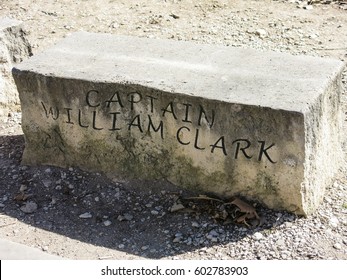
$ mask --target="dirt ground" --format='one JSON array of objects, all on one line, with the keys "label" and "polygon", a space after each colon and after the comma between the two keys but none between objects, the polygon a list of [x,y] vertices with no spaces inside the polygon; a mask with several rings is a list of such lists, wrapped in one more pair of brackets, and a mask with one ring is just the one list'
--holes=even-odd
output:
[{"label": "dirt ground", "polygon": [[[20,128],[21,116],[19,112],[14,112],[0,122],[0,237],[41,249],[46,252],[71,259],[136,259],[140,258],[165,259],[347,259],[347,166],[342,167],[333,185],[328,188],[326,198],[316,213],[307,218],[297,217],[289,213],[269,210],[255,203],[255,207],[263,220],[261,226],[250,228],[231,223],[226,225],[213,218],[208,212],[192,213],[188,211],[174,212],[170,210],[179,196],[188,194],[167,182],[131,181],[110,180],[101,174],[90,173],[74,168],[65,169],[45,166],[37,167],[20,165],[24,144],[24,137]],[[280,1],[262,0],[254,1],[232,0],[207,1],[153,0],[144,1],[90,0],[0,0],[0,16],[7,16],[23,21],[34,55],[71,33],[79,30],[145,37],[193,41],[204,43],[269,50],[334,58],[347,62],[347,3],[343,1],[313,1],[312,5],[303,1]],[[343,78],[343,107],[346,99],[346,74]],[[28,200],[32,202],[30,211],[25,210]]]}]

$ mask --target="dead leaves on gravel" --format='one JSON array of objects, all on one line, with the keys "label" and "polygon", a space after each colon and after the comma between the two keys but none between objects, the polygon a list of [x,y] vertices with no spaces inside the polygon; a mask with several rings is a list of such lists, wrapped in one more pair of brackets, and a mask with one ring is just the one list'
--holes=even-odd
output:
[{"label": "dead leaves on gravel", "polygon": [[223,200],[219,198],[212,197],[205,195],[200,195],[195,197],[179,197],[176,201],[171,208],[171,212],[175,212],[194,213],[199,215],[203,213],[206,213],[216,220],[225,224],[235,223],[249,227],[255,227],[261,225],[261,220],[256,210],[253,206],[241,199],[237,197],[232,198],[227,200]]}]

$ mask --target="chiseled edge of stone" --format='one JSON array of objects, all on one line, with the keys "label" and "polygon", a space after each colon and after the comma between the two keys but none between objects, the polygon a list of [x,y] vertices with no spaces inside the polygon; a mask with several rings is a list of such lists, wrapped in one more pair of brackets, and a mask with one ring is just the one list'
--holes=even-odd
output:
[{"label": "chiseled edge of stone", "polygon": [[[307,216],[313,213],[318,208],[324,197],[327,186],[333,183],[334,177],[343,163],[345,156],[343,150],[343,112],[341,108],[342,81],[341,76],[347,64],[341,61],[340,65],[326,80],[322,88],[322,92],[311,106],[307,106],[303,113],[305,116],[305,157],[304,176],[305,180],[302,184],[301,188],[303,207],[303,215]],[[328,104],[329,100],[334,100],[333,104],[333,108]],[[317,139],[322,142],[317,144]],[[317,117],[319,118],[317,123]]]}]

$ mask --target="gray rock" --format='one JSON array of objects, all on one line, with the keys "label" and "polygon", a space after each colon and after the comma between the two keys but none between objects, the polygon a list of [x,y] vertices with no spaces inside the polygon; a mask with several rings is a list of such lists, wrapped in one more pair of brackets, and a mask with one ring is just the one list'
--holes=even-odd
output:
[{"label": "gray rock", "polygon": [[306,5],[308,6],[304,6],[304,9],[308,10],[312,10],[315,8],[311,5]]},{"label": "gray rock", "polygon": [[255,33],[258,37],[262,38],[265,38],[267,35],[267,31],[264,29],[259,29],[258,30],[257,29]]},{"label": "gray rock", "polygon": [[194,221],[193,223],[192,221],[192,227],[199,228],[200,226],[198,222]]},{"label": "gray rock", "polygon": [[36,203],[32,201],[29,201],[25,203],[25,205],[20,208],[21,211],[27,214],[35,213],[33,212],[37,211],[37,209],[38,207]]},{"label": "gray rock", "polygon": [[92,218],[92,214],[88,212],[86,212],[84,213],[80,215],[79,214],[79,218],[86,219]]},{"label": "gray rock", "polygon": [[276,242],[276,245],[280,247],[284,247],[285,245],[285,240],[281,238],[282,239],[278,239]]},{"label": "gray rock", "polygon": [[125,215],[119,215],[117,219],[120,221],[130,221],[134,218],[133,217],[131,214],[127,213],[123,214]]},{"label": "gray rock", "polygon": [[184,207],[181,203],[175,203],[170,209],[171,212],[175,212],[180,210],[185,209],[185,205]]},{"label": "gray rock", "polygon": [[215,237],[219,236],[219,233],[216,231],[215,230],[211,230],[209,233],[210,236]]},{"label": "gray rock", "polygon": [[333,216],[331,218],[330,216],[329,222],[330,226],[334,228],[337,228],[339,224],[339,221],[337,217]]},{"label": "gray rock", "polygon": [[127,213],[125,214],[124,215],[125,220],[129,221],[133,220],[133,215]]},{"label": "gray rock", "polygon": [[254,239],[256,240],[260,240],[264,238],[263,234],[259,232],[256,232],[253,236]]},{"label": "gray rock", "polygon": [[29,188],[27,186],[22,184],[20,187],[19,192],[23,192],[27,190]]},{"label": "gray rock", "polygon": [[51,180],[47,179],[43,179],[42,181],[43,185],[47,188],[49,188],[52,182]]},{"label": "gray rock", "polygon": [[176,237],[173,239],[173,243],[179,243],[182,239],[182,237]]}]

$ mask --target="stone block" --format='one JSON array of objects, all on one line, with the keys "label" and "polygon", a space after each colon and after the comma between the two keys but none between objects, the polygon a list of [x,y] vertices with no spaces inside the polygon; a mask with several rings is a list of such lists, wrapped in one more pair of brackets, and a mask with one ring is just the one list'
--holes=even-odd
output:
[{"label": "stone block", "polygon": [[112,177],[151,179],[165,179],[177,185],[194,190],[212,192],[225,196],[239,195],[256,200],[271,208],[287,210],[299,214],[306,215],[313,212],[322,200],[326,185],[330,183],[342,160],[340,135],[342,122],[339,98],[341,89],[340,79],[343,63],[337,60],[303,56],[292,56],[287,54],[165,40],[160,40],[80,32],[72,35],[48,50],[27,60],[12,70],[20,95],[23,119],[22,124],[26,142],[23,158],[23,164],[36,165],[76,166],[88,170],[102,172]]},{"label": "stone block", "polygon": [[20,110],[20,104],[17,90],[11,71],[14,65],[29,57],[32,54],[30,45],[25,37],[25,33],[23,29],[22,22],[4,17],[0,19],[0,115],[5,115],[8,111],[15,110]]}]

